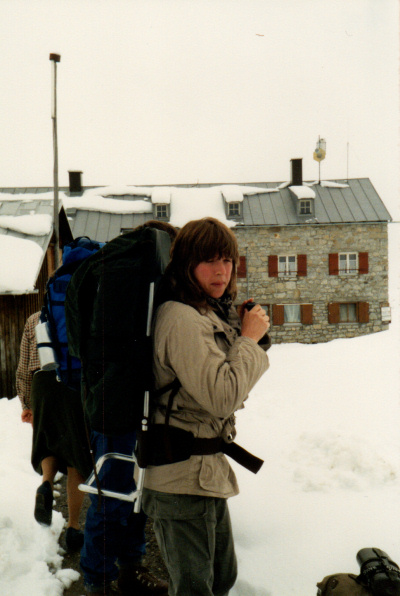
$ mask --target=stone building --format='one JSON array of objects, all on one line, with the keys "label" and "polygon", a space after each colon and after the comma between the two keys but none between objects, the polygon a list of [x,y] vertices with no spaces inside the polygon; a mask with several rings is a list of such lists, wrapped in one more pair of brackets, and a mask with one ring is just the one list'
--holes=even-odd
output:
[{"label": "stone building", "polygon": [[[104,242],[151,219],[159,219],[180,227],[190,219],[213,216],[230,225],[237,236],[241,255],[238,275],[238,302],[249,297],[262,304],[272,319],[271,333],[274,343],[287,342],[319,343],[338,338],[359,336],[387,329],[390,322],[390,310],[388,300],[388,227],[391,217],[369,179],[303,182],[302,159],[291,159],[290,181],[234,184],[216,184],[98,187],[82,187],[81,172],[70,172],[70,187],[59,189],[74,237],[85,235],[95,240]],[[24,201],[51,188],[31,189],[0,189],[9,192],[25,192]]]}]

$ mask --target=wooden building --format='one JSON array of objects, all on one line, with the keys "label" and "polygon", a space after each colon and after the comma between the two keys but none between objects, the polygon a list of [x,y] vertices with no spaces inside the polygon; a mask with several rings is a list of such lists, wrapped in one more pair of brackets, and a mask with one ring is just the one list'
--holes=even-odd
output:
[{"label": "wooden building", "polygon": [[[4,268],[12,263],[14,246],[16,250],[20,251],[19,262],[26,260],[29,264],[33,243],[41,248],[41,256],[35,264],[36,270],[29,273],[34,281],[31,288],[25,289],[1,286],[0,293],[0,397],[13,398],[16,394],[16,386],[15,375],[19,357],[19,347],[25,323],[29,316],[41,309],[47,280],[54,270],[54,238],[51,224],[46,234],[42,229],[38,235],[31,230],[30,221],[34,221],[31,216],[45,215],[51,219],[53,215],[53,208],[52,201],[48,198],[43,198],[39,195],[34,196],[34,189],[24,189],[24,195],[19,194],[22,189],[3,189],[4,195],[4,201],[0,193],[0,243],[3,253],[0,257],[3,269],[0,273],[0,285],[4,273]],[[73,239],[70,227],[63,206],[60,210],[60,242],[61,246]],[[6,243],[5,239],[15,239],[15,244]],[[14,194],[14,198],[10,198],[10,194]],[[24,224],[19,223],[24,220]]]}]

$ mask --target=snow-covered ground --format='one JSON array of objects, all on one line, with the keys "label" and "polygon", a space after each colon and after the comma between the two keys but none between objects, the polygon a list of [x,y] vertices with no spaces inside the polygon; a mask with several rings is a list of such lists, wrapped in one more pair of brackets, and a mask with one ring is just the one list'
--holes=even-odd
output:
[{"label": "snow-covered ground", "polygon": [[[379,547],[400,564],[400,383],[399,282],[397,260],[399,244],[391,239],[391,290],[392,324],[389,331],[354,339],[342,339],[319,345],[284,344],[273,346],[270,351],[270,368],[253,391],[245,409],[238,413],[238,443],[266,460],[257,476],[234,464],[242,494],[230,500],[230,504],[239,565],[239,576],[231,596],[309,596],[317,593],[315,584],[328,574],[339,572],[358,572],[356,553],[363,547]],[[64,521],[60,513],[55,512],[52,528],[40,528],[33,519],[34,494],[40,480],[30,466],[31,427],[20,422],[20,406],[18,400],[1,399],[0,408],[0,595],[58,596],[77,575],[71,570],[61,570],[62,554],[58,550],[58,540]]]}]

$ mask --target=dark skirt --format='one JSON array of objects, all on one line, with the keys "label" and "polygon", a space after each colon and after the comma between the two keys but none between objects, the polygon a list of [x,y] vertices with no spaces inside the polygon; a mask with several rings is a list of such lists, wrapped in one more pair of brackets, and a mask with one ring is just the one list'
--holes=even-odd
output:
[{"label": "dark skirt", "polygon": [[39,371],[34,374],[31,389],[31,404],[33,415],[33,440],[31,461],[36,472],[42,474],[41,462],[46,457],[53,456],[57,458],[60,472],[67,473],[67,467],[76,468],[84,478],[88,477],[92,470],[92,464],[85,427],[80,393],[70,389],[57,380],[55,372]]}]

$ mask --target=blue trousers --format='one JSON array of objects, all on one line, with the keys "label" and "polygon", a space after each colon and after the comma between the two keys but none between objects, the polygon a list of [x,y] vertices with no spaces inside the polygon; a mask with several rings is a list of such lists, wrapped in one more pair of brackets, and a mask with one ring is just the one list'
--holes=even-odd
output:
[{"label": "blue trousers", "polygon": [[[133,512],[133,503],[109,497],[102,497],[100,510],[98,506],[98,496],[90,494],[91,503],[88,509],[84,533],[84,545],[82,549],[80,562],[84,577],[86,589],[93,592],[102,590],[118,577],[119,568],[140,564],[145,551],[145,534],[144,530],[147,518],[143,512],[137,514]],[[133,476],[134,463],[109,459],[103,465],[99,477],[102,488],[127,493],[131,492],[135,487]],[[97,432],[92,432],[91,442],[96,462],[104,453],[115,452],[131,455],[135,446],[136,432],[110,437]]]}]

